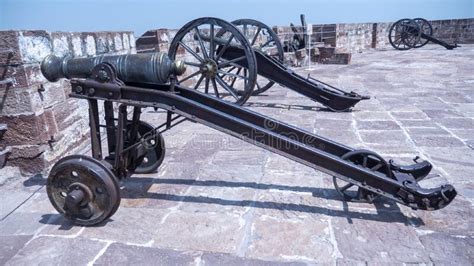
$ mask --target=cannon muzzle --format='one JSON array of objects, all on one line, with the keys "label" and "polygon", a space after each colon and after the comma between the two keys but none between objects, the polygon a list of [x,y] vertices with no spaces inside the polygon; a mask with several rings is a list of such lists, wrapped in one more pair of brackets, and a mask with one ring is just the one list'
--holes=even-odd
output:
[{"label": "cannon muzzle", "polygon": [[47,80],[54,82],[61,78],[89,78],[94,67],[101,63],[107,63],[113,66],[117,73],[117,77],[121,80],[125,82],[154,83],[162,84],[168,82],[170,75],[180,75],[184,73],[186,69],[183,61],[174,61],[170,60],[166,53],[157,52],[155,53],[131,54],[123,55],[104,55],[87,58],[74,58],[67,56],[61,58],[54,55],[50,55],[43,59],[41,66],[41,71]]}]

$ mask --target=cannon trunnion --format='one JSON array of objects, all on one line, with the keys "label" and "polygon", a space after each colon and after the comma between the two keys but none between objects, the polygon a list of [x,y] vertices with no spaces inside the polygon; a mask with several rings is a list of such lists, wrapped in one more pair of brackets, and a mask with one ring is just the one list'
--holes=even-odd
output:
[{"label": "cannon trunnion", "polygon": [[[83,59],[60,59],[51,56],[46,58],[42,68],[44,75],[53,80],[63,77],[69,78],[73,89],[70,97],[88,100],[91,135],[92,158],[82,155],[67,156],[53,166],[47,181],[48,197],[57,211],[70,220],[81,225],[93,225],[103,222],[113,215],[120,205],[120,181],[137,173],[152,173],[159,167],[165,154],[164,140],[161,133],[186,120],[197,122],[278,154],[333,176],[335,188],[345,200],[371,202],[380,196],[390,199],[415,209],[436,210],[446,207],[456,196],[456,190],[449,184],[429,189],[423,188],[417,183],[429,174],[432,166],[428,161],[416,162],[411,165],[400,165],[385,159],[373,151],[355,149],[300,129],[296,127],[249,110],[237,105],[175,83],[176,78],[183,70],[178,62],[168,61],[164,64],[157,64],[155,70],[140,76],[135,68],[146,69],[131,63],[123,63],[123,60],[139,60],[133,55],[113,57],[108,61],[98,57]],[[150,125],[140,120],[143,107],[153,107],[167,111],[167,121],[157,126]],[[105,128],[108,154],[104,154],[101,127]],[[105,124],[100,124],[99,102],[104,106]],[[146,55],[145,64],[149,63],[153,55]],[[156,73],[164,73],[169,76],[160,76],[158,83]],[[136,79],[142,76],[144,80]]]}]

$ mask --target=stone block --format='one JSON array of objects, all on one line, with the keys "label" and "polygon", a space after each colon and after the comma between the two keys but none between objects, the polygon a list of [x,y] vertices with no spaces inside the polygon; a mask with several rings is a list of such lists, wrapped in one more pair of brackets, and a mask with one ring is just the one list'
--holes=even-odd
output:
[{"label": "stone block", "polygon": [[285,261],[304,260],[308,262],[319,264],[333,264],[333,257],[337,252],[331,242],[327,222],[317,218],[310,217],[302,219],[275,219],[266,215],[261,215],[256,218],[252,225],[252,235],[250,245],[247,252],[248,256],[266,259]]},{"label": "stone block", "polygon": [[118,243],[114,243],[109,246],[105,252],[95,263],[99,265],[193,265],[200,255],[200,252],[191,252],[177,251],[165,249],[160,249],[156,248],[135,246]]},{"label": "stone block", "polygon": [[44,158],[43,154],[47,148],[45,145],[24,145],[22,146],[11,146],[11,152],[8,157],[7,166],[19,167],[22,174],[35,173],[39,173],[43,171],[48,165]]},{"label": "stone block", "polygon": [[[422,243],[418,239],[415,231],[402,223],[392,222],[375,221],[363,219],[341,217],[332,219],[333,229],[339,250],[344,258],[359,261],[366,261],[370,264],[379,265],[390,263],[422,264],[431,262]],[[399,213],[387,212],[376,216],[383,216],[383,219],[396,221],[400,217]]]},{"label": "stone block", "polygon": [[43,76],[40,71],[40,67],[37,63],[32,65],[7,66],[0,66],[0,72],[1,73],[0,79],[11,78],[13,79],[13,83],[0,85],[0,90],[7,88],[17,88],[26,87],[39,84],[47,81]]},{"label": "stone block", "polygon": [[63,102],[56,104],[53,108],[55,118],[59,131],[63,131],[69,126],[73,125],[80,120],[84,120],[84,124],[88,124],[88,106],[86,101],[74,99],[70,98]]},{"label": "stone block", "polygon": [[201,261],[202,265],[220,265],[233,266],[248,265],[248,266],[252,265],[259,266],[282,266],[287,265],[300,266],[307,265],[306,263],[298,262],[290,262],[272,261],[268,261],[255,259],[251,259],[243,257],[239,257],[221,253],[204,253],[201,257]]},{"label": "stone block", "polygon": [[19,46],[18,41],[19,36],[18,31],[0,31],[0,50],[9,50],[11,51],[6,53],[4,52],[0,53],[0,65],[16,65],[21,63],[21,54],[19,50]]},{"label": "stone block", "polygon": [[81,33],[81,39],[83,47],[82,49],[86,56],[94,56],[96,53],[96,48],[95,33],[84,32],[86,33]]},{"label": "stone block", "polygon": [[[153,232],[157,230],[162,226],[159,221],[165,216],[168,210],[159,210],[151,208],[125,208],[121,207],[107,223],[104,227],[89,227],[84,230],[81,236],[88,238],[92,238],[117,242],[138,244],[140,245],[144,245],[151,242],[154,238]],[[181,234],[178,230],[175,234]],[[134,230],[129,230],[132,226]]]},{"label": "stone block", "polygon": [[62,57],[71,54],[71,43],[70,34],[69,34],[65,32],[52,32],[51,35],[52,41],[53,53],[57,56]]},{"label": "stone block", "polygon": [[433,233],[421,236],[420,235],[420,240],[423,244],[429,255],[432,263],[436,265],[470,265],[474,260],[474,239],[469,236],[455,236],[443,233]]},{"label": "stone block", "polygon": [[244,228],[242,227],[240,217],[232,214],[223,215],[219,213],[172,211],[158,228],[155,233],[153,246],[162,248],[183,249],[188,249],[206,251],[229,253],[235,252],[242,240]]},{"label": "stone block", "polygon": [[107,33],[105,32],[100,32],[96,33],[96,53],[99,54],[103,54],[109,52],[109,47],[107,43]]},{"label": "stone block", "polygon": [[22,58],[21,63],[40,63],[43,59],[43,58],[52,53],[52,48],[51,37],[48,32],[44,31],[19,31],[18,42]]},{"label": "stone block", "polygon": [[41,102],[35,101],[37,100],[34,95],[38,94],[37,89],[33,88],[13,89],[7,88],[9,89],[0,89],[0,107],[0,115],[27,115],[42,112]]},{"label": "stone block", "polygon": [[82,42],[80,34],[76,33],[72,33],[71,36],[71,43],[72,53],[73,57],[78,57],[83,56],[84,53],[83,50]]},{"label": "stone block", "polygon": [[3,218],[6,218],[0,222],[0,240],[4,236],[14,235],[19,236],[29,236],[33,235],[40,230],[43,225],[40,221],[42,219],[43,213],[36,212],[30,213],[14,212],[9,215]]},{"label": "stone block", "polygon": [[124,49],[123,44],[122,35],[119,33],[113,33],[114,49],[115,51],[119,51]]},{"label": "stone block", "polygon": [[464,143],[458,139],[452,136],[434,136],[419,135],[415,136],[411,136],[417,146],[438,147],[463,147]]},{"label": "stone block", "polygon": [[47,265],[53,262],[64,265],[84,265],[92,261],[99,252],[101,250],[105,247],[106,243],[82,238],[69,238],[47,237],[38,237],[30,242],[6,264],[11,265],[29,265],[33,264],[42,265]]},{"label": "stone block", "polygon": [[136,48],[136,43],[135,38],[133,34],[133,32],[127,34],[129,35],[130,48]]},{"label": "stone block", "polygon": [[122,33],[123,47],[123,48],[127,50],[130,49],[130,42],[129,35],[126,33]]},{"label": "stone block", "polygon": [[0,117],[0,123],[8,125],[8,129],[4,136],[3,140],[0,141],[0,144],[8,143],[8,145],[30,145],[46,143],[58,133],[58,129],[55,121],[53,112],[49,109],[40,114],[9,116],[4,116]]},{"label": "stone block", "polygon": [[0,247],[0,264],[4,266],[7,262],[9,260],[22,249],[27,242],[34,236],[31,235],[22,235],[18,236],[2,236],[1,238],[2,244]]},{"label": "stone block", "polygon": [[362,120],[357,122],[356,125],[359,130],[401,130],[401,129],[396,122],[388,120],[375,121],[371,120],[367,121]]}]

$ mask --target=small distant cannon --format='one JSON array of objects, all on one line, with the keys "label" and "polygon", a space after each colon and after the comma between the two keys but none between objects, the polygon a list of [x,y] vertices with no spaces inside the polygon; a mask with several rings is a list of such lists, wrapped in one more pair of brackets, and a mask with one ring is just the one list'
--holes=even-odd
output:
[{"label": "small distant cannon", "polygon": [[301,31],[297,29],[295,25],[292,23],[290,23],[290,27],[294,34],[293,35],[290,40],[284,42],[284,44],[283,48],[285,52],[294,52],[298,50],[306,48],[308,44],[307,24],[306,22],[305,15],[301,13],[300,17],[301,23]]},{"label": "small distant cannon", "polygon": [[433,28],[429,21],[425,19],[421,18],[409,19],[405,18],[399,20],[392,25],[389,31],[389,42],[395,49],[400,50],[407,50],[413,48],[419,48],[425,45],[430,41],[434,43],[442,46],[449,50],[459,47],[457,44],[452,45],[447,43],[432,36],[433,32]]}]

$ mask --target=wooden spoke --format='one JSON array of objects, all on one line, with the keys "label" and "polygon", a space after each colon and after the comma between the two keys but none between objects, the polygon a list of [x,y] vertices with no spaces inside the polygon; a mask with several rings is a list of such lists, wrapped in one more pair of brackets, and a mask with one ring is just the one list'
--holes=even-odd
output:
[{"label": "wooden spoke", "polygon": [[251,42],[252,47],[255,43],[258,37],[261,30],[261,27],[258,27],[256,32]]},{"label": "wooden spoke", "polygon": [[244,56],[240,56],[242,57],[238,57],[231,60],[226,60],[222,59],[224,62],[220,64],[218,64],[218,68],[223,68],[239,61],[242,60],[246,59],[246,57]]},{"label": "wooden spoke", "polygon": [[209,57],[207,53],[207,49],[206,49],[202,39],[201,36],[199,29],[196,26],[194,29],[200,46],[205,59],[209,59]]},{"label": "wooden spoke", "polygon": [[177,81],[180,83],[181,83],[193,77],[202,73],[201,70],[199,70],[195,72],[181,80]]},{"label": "wooden spoke", "polygon": [[238,99],[238,95],[236,91],[232,88],[228,86],[226,82],[221,78],[218,76],[216,76],[216,79],[219,84],[235,98]]},{"label": "wooden spoke", "polygon": [[196,53],[187,45],[181,41],[179,41],[179,44],[184,48],[196,58],[201,62],[204,62],[204,60]]},{"label": "wooden spoke", "polygon": [[219,52],[216,57],[216,61],[218,61],[221,57],[225,51],[229,46],[234,37],[235,36],[231,35],[224,46],[223,46]]},{"label": "wooden spoke", "polygon": [[193,89],[195,90],[199,88],[200,84],[201,84],[203,79],[204,79],[204,77],[206,76],[202,75],[201,76],[196,84]]},{"label": "wooden spoke", "polygon": [[212,79],[212,85],[214,89],[214,92],[217,98],[220,98],[217,86],[216,81],[215,79]]}]

